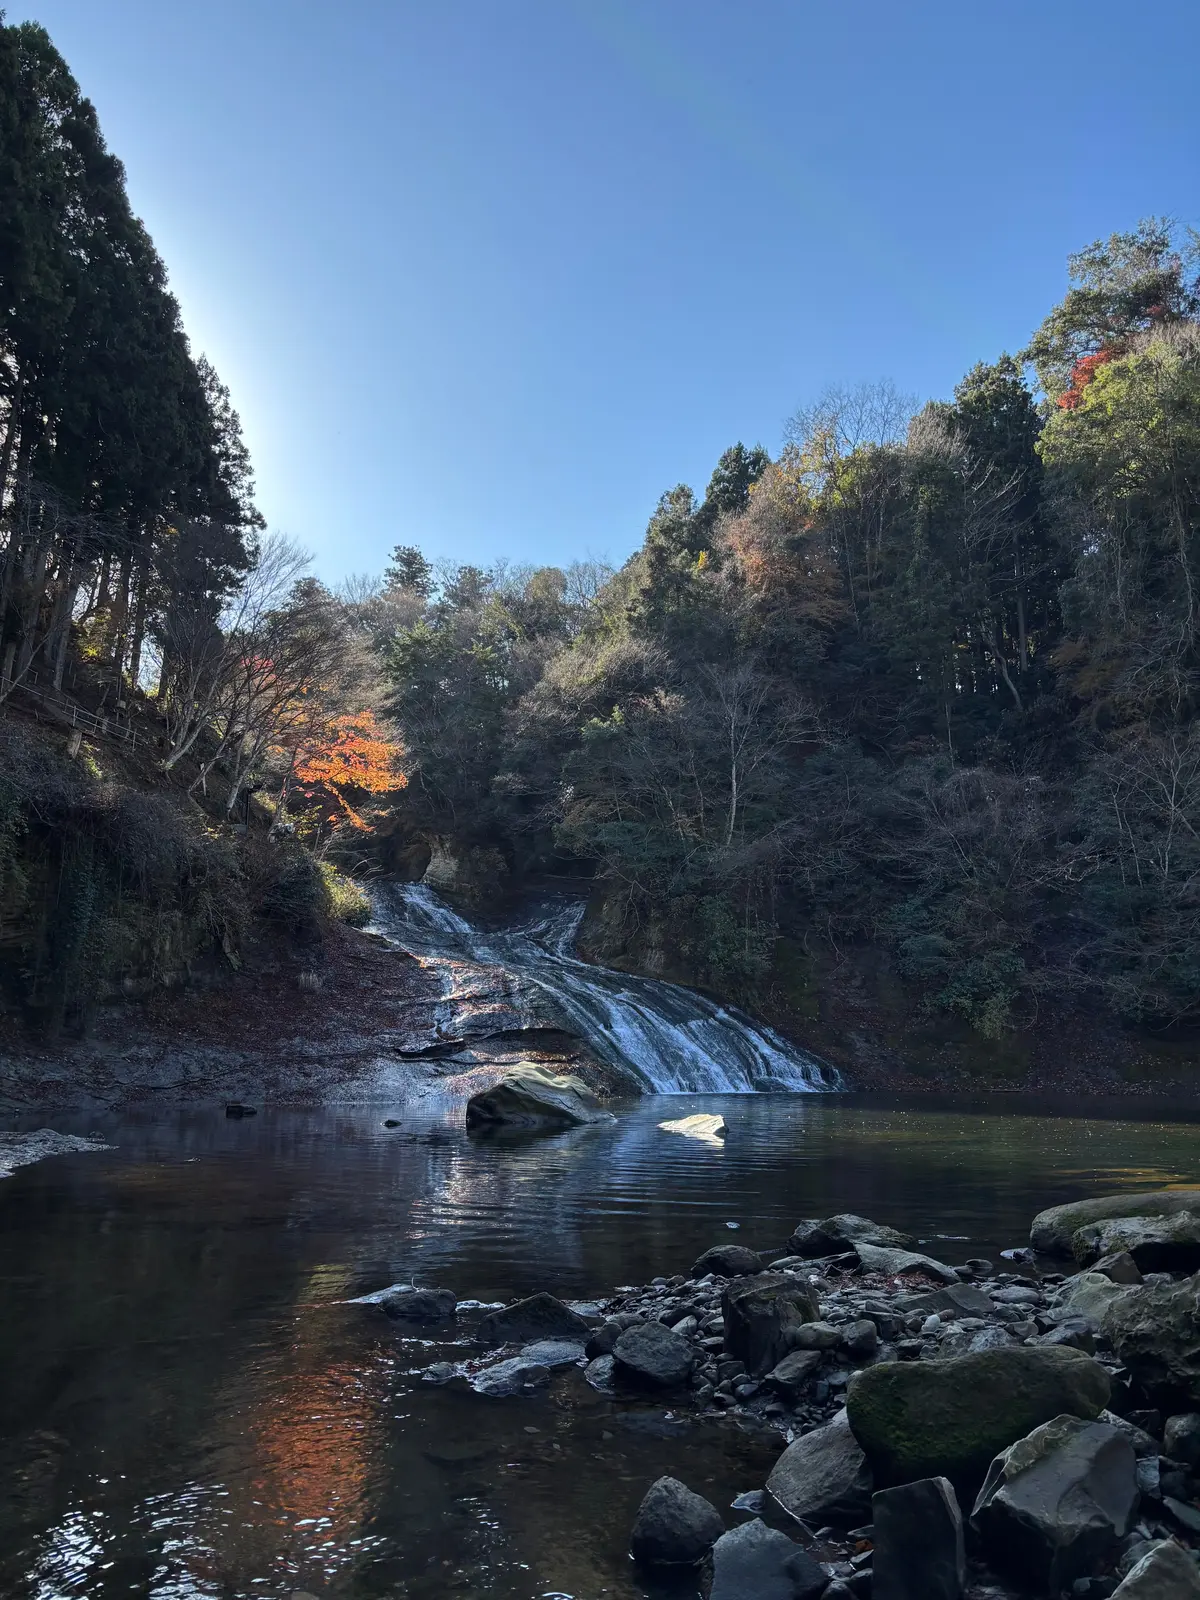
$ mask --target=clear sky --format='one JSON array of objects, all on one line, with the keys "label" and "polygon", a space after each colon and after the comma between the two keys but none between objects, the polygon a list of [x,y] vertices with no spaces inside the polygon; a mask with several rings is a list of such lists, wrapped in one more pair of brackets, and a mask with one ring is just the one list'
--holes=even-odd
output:
[{"label": "clear sky", "polygon": [[719,451],[738,439],[777,448],[785,418],[831,382],[886,378],[922,396],[946,395],[973,361],[1019,347],[1064,288],[1066,253],[1152,212],[1200,223],[1200,7],[1195,0],[906,0],[203,0],[8,0],[8,19],[42,21],[97,107],[109,145],[125,161],[132,200],[166,260],[192,339],[231,385],[256,465],[260,505],[271,523],[313,549],[322,576],[380,569],[393,543],[419,543],[430,556],[562,563],[584,553],[623,559],[639,541],[659,493],[682,480],[702,491]]}]

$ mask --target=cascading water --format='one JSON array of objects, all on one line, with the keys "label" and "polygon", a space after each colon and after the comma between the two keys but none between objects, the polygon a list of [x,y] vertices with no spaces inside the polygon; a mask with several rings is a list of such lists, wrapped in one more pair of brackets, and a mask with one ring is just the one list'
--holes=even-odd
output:
[{"label": "cascading water", "polygon": [[719,1005],[686,988],[585,963],[571,953],[585,907],[580,900],[558,900],[541,906],[525,920],[502,931],[479,931],[448,907],[424,884],[391,885],[376,896],[374,930],[425,960],[503,968],[540,989],[562,1019],[563,1027],[581,1039],[600,1060],[627,1073],[648,1092],[662,1094],[826,1091],[840,1086],[835,1072],[735,1008]]}]

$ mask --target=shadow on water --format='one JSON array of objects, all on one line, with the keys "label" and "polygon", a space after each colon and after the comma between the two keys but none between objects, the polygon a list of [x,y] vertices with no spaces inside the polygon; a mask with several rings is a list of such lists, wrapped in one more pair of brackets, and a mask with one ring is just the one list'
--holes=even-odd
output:
[{"label": "shadow on water", "polygon": [[[98,1132],[117,1148],[45,1161],[0,1184],[0,1473],[8,1491],[0,1521],[0,1594],[15,1600],[285,1596],[297,1587],[336,1600],[453,1595],[631,1597],[647,1593],[624,1554],[632,1512],[651,1479],[671,1470],[725,1509],[735,1493],[760,1485],[778,1441],[672,1415],[668,1405],[604,1400],[568,1368],[535,1398],[496,1400],[419,1379],[429,1362],[465,1355],[465,1328],[405,1337],[377,1309],[343,1302],[398,1280],[449,1285],[463,1298],[493,1301],[546,1288],[570,1299],[687,1268],[703,1248],[723,1238],[779,1246],[799,1217],[851,1209],[915,1231],[952,1260],[1022,1242],[1033,1211],[1056,1200],[1118,1187],[1197,1180],[1195,1126],[1141,1105],[1138,1120],[828,1097],[674,1097],[624,1105],[615,1124],[518,1144],[470,1141],[452,1111],[397,1109],[400,1127],[383,1129],[384,1109],[263,1114],[239,1123],[205,1113],[60,1121],[63,1131]],[[722,1113],[730,1130],[723,1144],[680,1138],[657,1125],[693,1112]]]}]

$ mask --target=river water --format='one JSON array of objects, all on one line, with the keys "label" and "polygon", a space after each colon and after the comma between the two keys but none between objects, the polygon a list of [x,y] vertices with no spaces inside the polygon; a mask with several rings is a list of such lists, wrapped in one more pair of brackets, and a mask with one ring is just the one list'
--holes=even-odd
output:
[{"label": "river water", "polygon": [[[382,1127],[387,1108],[263,1113],[239,1122],[211,1112],[56,1119],[60,1131],[99,1135],[115,1148],[48,1159],[0,1183],[0,1594],[9,1599],[279,1600],[298,1591],[331,1600],[430,1600],[445,1595],[629,1600],[646,1593],[624,1554],[634,1508],[651,1479],[670,1470],[725,1508],[736,1493],[760,1485],[779,1445],[733,1426],[682,1422],[661,1405],[602,1400],[571,1367],[536,1397],[501,1400],[419,1381],[428,1362],[466,1354],[435,1340],[407,1339],[374,1307],[344,1302],[399,1280],[448,1285],[462,1298],[494,1301],[545,1288],[572,1299],[687,1268],[702,1248],[725,1238],[778,1247],[799,1217],[852,1209],[915,1232],[950,1261],[1021,1242],[1038,1207],[1095,1191],[1200,1179],[1195,1124],[1144,1106],[1118,1116],[1063,1114],[1055,1107],[980,1108],[800,1095],[648,1098],[622,1105],[617,1123],[518,1143],[469,1138],[451,1106],[395,1107],[401,1126]],[[723,1112],[730,1132],[724,1145],[692,1141],[657,1126],[696,1111]]]}]

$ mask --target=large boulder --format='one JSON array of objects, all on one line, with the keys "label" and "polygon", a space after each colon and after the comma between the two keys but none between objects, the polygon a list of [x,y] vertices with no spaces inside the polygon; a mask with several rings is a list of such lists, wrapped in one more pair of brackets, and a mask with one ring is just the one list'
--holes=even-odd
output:
[{"label": "large boulder", "polygon": [[791,1334],[803,1325],[815,1321],[819,1314],[819,1301],[814,1288],[789,1274],[761,1273],[755,1276],[734,1280],[727,1285],[722,1296],[725,1350],[732,1356],[743,1361],[749,1373],[760,1375],[774,1368],[792,1346]]},{"label": "large boulder", "polygon": [[789,1247],[794,1254],[809,1258],[845,1253],[860,1241],[883,1247],[910,1248],[915,1241],[910,1237],[886,1226],[853,1214],[839,1214],[820,1221],[806,1220],[799,1223],[789,1241]]},{"label": "large boulder", "polygon": [[1097,1333],[1110,1307],[1127,1293],[1130,1286],[1115,1281],[1104,1274],[1088,1271],[1083,1271],[1068,1279],[1052,1300],[1048,1313],[1053,1321],[1060,1323],[1081,1322]]},{"label": "large boulder", "polygon": [[659,1322],[645,1322],[628,1328],[616,1340],[612,1353],[617,1377],[638,1387],[665,1389],[677,1388],[686,1382],[691,1373],[695,1358],[692,1346],[686,1339]]},{"label": "large boulder", "polygon": [[1102,1196],[1051,1207],[1038,1214],[1032,1223],[1030,1236],[1031,1244],[1036,1251],[1062,1256],[1072,1255],[1072,1236],[1079,1228],[1105,1219],[1151,1216],[1167,1216],[1200,1208],[1200,1189],[1159,1191]]},{"label": "large boulder", "polygon": [[730,1278],[756,1274],[763,1270],[763,1262],[759,1255],[745,1246],[737,1244],[722,1244],[711,1248],[703,1253],[692,1266],[690,1276],[695,1279],[711,1274]]},{"label": "large boulder", "polygon": [[943,1477],[923,1479],[877,1492],[872,1498],[873,1550],[872,1600],[961,1600],[965,1587],[966,1569],[962,1516],[952,1485]]},{"label": "large boulder", "polygon": [[[1125,1255],[1132,1258],[1138,1273],[1165,1271],[1195,1272],[1200,1266],[1200,1216],[1193,1212],[1180,1212],[1171,1216],[1153,1217],[1122,1217],[1093,1222],[1078,1229],[1072,1237],[1073,1253],[1082,1266],[1091,1266],[1105,1258]],[[1136,1277],[1126,1274],[1123,1281],[1138,1281]],[[1113,1276],[1111,1269],[1104,1275]]]},{"label": "large boulder", "polygon": [[783,1533],[770,1528],[760,1519],[756,1518],[720,1536],[713,1548],[713,1580],[709,1600],[817,1600],[829,1585],[829,1575],[810,1555]]},{"label": "large boulder", "polygon": [[864,1271],[891,1277],[918,1274],[936,1279],[946,1284],[956,1284],[960,1282],[957,1272],[953,1268],[926,1255],[900,1248],[882,1247],[860,1240],[854,1243],[853,1248]]},{"label": "large boulder", "polygon": [[635,1560],[650,1567],[691,1567],[700,1562],[724,1532],[724,1525],[716,1507],[675,1478],[665,1476],[654,1482],[640,1504],[632,1531],[630,1549]]},{"label": "large boulder", "polygon": [[545,1292],[541,1292],[485,1316],[478,1325],[477,1336],[481,1342],[490,1344],[523,1343],[538,1339],[560,1339],[585,1342],[589,1335],[589,1326],[586,1321],[557,1298]]},{"label": "large boulder", "polygon": [[865,1451],[881,1487],[926,1477],[947,1476],[957,1485],[973,1488],[982,1480],[993,1457],[1038,1426],[1063,1413],[1091,1421],[1109,1403],[1110,1381],[1103,1367],[1075,1348],[1015,1346],[933,1361],[880,1363],[855,1374],[849,1385],[847,1403],[850,1425]]},{"label": "large boulder", "polygon": [[1117,1428],[1064,1415],[1045,1423],[1004,1451],[991,1465],[971,1517],[994,1566],[1025,1584],[1056,1594],[1112,1556],[1134,1522],[1139,1498],[1134,1450],[1129,1440]]},{"label": "large boulder", "polygon": [[574,1076],[554,1074],[535,1064],[521,1064],[507,1070],[495,1084],[471,1096],[466,1106],[466,1123],[469,1128],[495,1128],[501,1126],[554,1129],[616,1120],[589,1087]]},{"label": "large boulder", "polygon": [[869,1512],[873,1481],[865,1454],[852,1432],[844,1408],[823,1426],[799,1437],[785,1450],[773,1468],[766,1485],[767,1504],[773,1519],[787,1523],[792,1518],[813,1529],[827,1522],[852,1523],[864,1521]]},{"label": "large boulder", "polygon": [[1112,1600],[1200,1600],[1200,1571],[1191,1555],[1171,1540],[1163,1540],[1151,1545],[1129,1571],[1112,1596]]},{"label": "large boulder", "polygon": [[1200,1273],[1180,1282],[1136,1286],[1125,1289],[1107,1306],[1100,1329],[1133,1376],[1156,1400],[1170,1404],[1182,1400],[1200,1401]]}]

